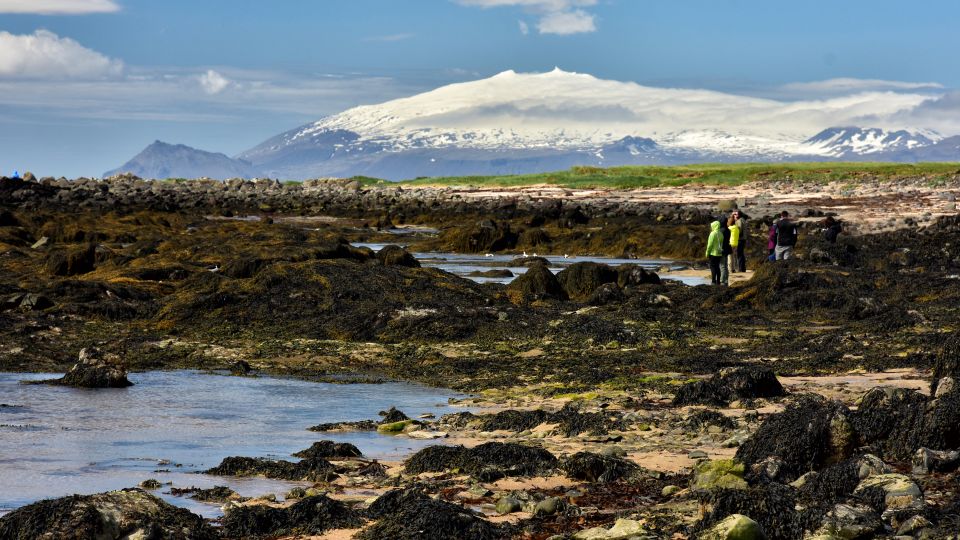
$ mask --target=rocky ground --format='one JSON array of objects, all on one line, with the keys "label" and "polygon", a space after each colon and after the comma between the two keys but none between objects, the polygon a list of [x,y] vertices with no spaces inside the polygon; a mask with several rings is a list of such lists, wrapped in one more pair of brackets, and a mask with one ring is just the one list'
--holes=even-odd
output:
[{"label": "rocky ground", "polygon": [[[446,439],[463,447],[428,449],[400,464],[381,464],[323,447],[281,464],[236,458],[214,473],[275,475],[315,481],[315,489],[293,494],[288,502],[234,501],[219,529],[192,522],[140,490],[33,505],[0,519],[0,537],[30,538],[89,525],[97,508],[111,507],[116,539],[137,531],[183,531],[182,538],[314,535],[367,538],[950,538],[960,525],[957,468],[960,464],[960,391],[953,382],[960,365],[957,331],[960,273],[960,222],[953,201],[958,185],[927,186],[921,178],[889,185],[856,178],[844,185],[798,186],[776,181],[730,190],[707,187],[592,193],[537,187],[491,192],[452,188],[366,187],[355,181],[318,181],[292,186],[268,182],[147,182],[127,178],[101,182],[0,180],[0,370],[67,371],[85,347],[130,369],[221,368],[327,379],[355,373],[413,380],[470,391],[481,413],[412,420],[396,414],[357,426],[320,426],[316,429],[378,429],[403,436]],[[555,276],[537,264],[510,285],[481,285],[419,264],[399,247],[373,252],[350,243],[395,241],[391,227],[417,226],[404,240],[416,250],[666,256],[698,263],[711,216],[737,203],[751,217],[748,243],[753,276],[728,288],[683,286],[637,268],[578,263]],[[798,261],[762,265],[768,219],[783,207],[803,217]],[[849,225],[836,245],[821,240],[815,223],[832,211]]]}]

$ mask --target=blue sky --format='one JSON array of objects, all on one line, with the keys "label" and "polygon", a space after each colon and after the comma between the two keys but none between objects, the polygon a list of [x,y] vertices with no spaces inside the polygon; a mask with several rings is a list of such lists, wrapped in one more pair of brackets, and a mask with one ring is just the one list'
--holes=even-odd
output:
[{"label": "blue sky", "polygon": [[486,77],[505,70],[546,71],[555,67],[654,86],[679,86],[785,99],[815,99],[831,85],[795,85],[842,78],[887,81],[940,84],[944,93],[960,87],[960,35],[954,29],[960,18],[960,1],[932,0],[919,4],[888,0],[778,2],[747,0],[55,0],[0,0],[0,173],[14,168],[52,175],[95,175],[119,165],[156,138],[234,155],[278,133],[352,106],[414,94],[443,84]]}]

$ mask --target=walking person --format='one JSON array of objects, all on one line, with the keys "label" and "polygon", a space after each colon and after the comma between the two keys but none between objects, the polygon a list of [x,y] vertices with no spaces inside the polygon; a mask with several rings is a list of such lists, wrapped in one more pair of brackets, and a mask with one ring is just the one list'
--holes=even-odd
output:
[{"label": "walking person", "polygon": [[748,233],[747,232],[747,216],[738,209],[732,212],[739,230],[739,239],[736,248],[735,258],[737,267],[740,272],[746,272],[746,261],[745,250]]},{"label": "walking person", "polygon": [[731,236],[731,232],[727,225],[727,220],[722,217],[719,219],[720,227],[720,232],[722,236],[720,274],[721,274],[720,284],[729,285],[729,260],[733,250],[730,244]]},{"label": "walking person", "polygon": [[729,263],[730,273],[737,273],[740,267],[738,255],[741,238],[741,229],[736,217],[736,212],[728,218],[727,227],[730,232],[730,236],[729,243],[731,251]]},{"label": "walking person", "polygon": [[720,263],[722,256],[722,243],[723,237],[720,231],[720,221],[717,220],[710,223],[711,231],[708,237],[705,254],[709,263],[711,274],[711,283],[715,285],[719,284],[721,275],[720,270]]},{"label": "walking person", "polygon": [[797,242],[798,235],[796,223],[791,222],[788,211],[781,211],[781,218],[776,225],[777,229],[776,235],[775,252],[775,260],[786,260],[793,258],[793,249]]}]

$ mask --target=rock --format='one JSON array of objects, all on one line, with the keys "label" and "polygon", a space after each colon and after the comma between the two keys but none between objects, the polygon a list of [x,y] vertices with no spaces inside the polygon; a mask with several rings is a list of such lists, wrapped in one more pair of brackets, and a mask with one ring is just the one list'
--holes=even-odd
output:
[{"label": "rock", "polygon": [[924,529],[933,525],[929,520],[922,516],[917,515],[912,517],[911,517],[905,521],[898,527],[897,532],[898,535],[909,536],[913,537],[919,533]]},{"label": "rock", "polygon": [[419,430],[408,432],[408,436],[411,438],[421,440],[432,440],[444,438],[448,437],[448,433],[441,431]]},{"label": "rock", "polygon": [[20,539],[91,538],[106,540],[161,538],[177,540],[213,540],[219,537],[216,531],[204,522],[203,518],[184,509],[176,507],[139,489],[128,489],[86,496],[77,495],[41,501],[19,508],[0,518],[0,538]]},{"label": "rock", "polygon": [[538,502],[535,506],[533,512],[534,516],[551,516],[561,511],[565,506],[564,501],[557,497],[548,497],[543,500]]},{"label": "rock", "polygon": [[723,200],[717,202],[717,209],[721,212],[730,212],[738,208],[737,200],[733,199]]},{"label": "rock", "polygon": [[264,476],[268,478],[296,481],[304,480],[313,481],[328,481],[337,478],[334,468],[329,462],[318,458],[307,458],[295,463],[282,460],[271,460],[263,458],[256,458],[233,456],[222,459],[220,465],[203,472],[207,474],[222,476]]},{"label": "rock", "polygon": [[377,431],[381,433],[401,433],[405,431],[409,428],[413,428],[417,425],[417,421],[410,419],[389,423],[382,423],[377,426]]},{"label": "rock", "polygon": [[766,540],[766,536],[759,524],[748,517],[740,514],[732,514],[703,533],[697,538],[700,540]]},{"label": "rock", "polygon": [[587,452],[578,452],[562,463],[561,467],[566,473],[567,477],[577,480],[602,483],[613,482],[633,475],[640,471],[639,466],[632,462],[624,459]]},{"label": "rock", "polygon": [[905,475],[894,473],[888,473],[870,477],[862,481],[854,491],[854,495],[864,497],[873,502],[879,510],[902,509],[912,507],[923,504],[922,493],[918,485]]},{"label": "rock", "polygon": [[771,369],[757,366],[748,366],[739,368],[726,368],[707,379],[686,384],[677,389],[674,399],[674,405],[678,406],[695,404],[719,406],[726,406],[736,400],[779,397],[787,394]]},{"label": "rock", "polygon": [[564,300],[567,299],[567,294],[555,275],[544,265],[533,265],[524,273],[515,278],[507,287],[508,291],[512,291],[521,294],[524,298],[535,299],[548,298]]},{"label": "rock", "polygon": [[522,507],[521,501],[510,497],[504,497],[499,499],[496,505],[496,511],[502,515],[508,514],[520,511]]},{"label": "rock", "polygon": [[31,172],[27,171],[23,175],[22,179],[26,182],[36,182],[37,180],[35,175]]},{"label": "rock", "polygon": [[354,536],[358,540],[420,540],[424,539],[439,540],[459,540],[463,539],[494,540],[510,536],[505,529],[484,519],[463,507],[439,500],[433,499],[416,490],[394,490],[378,498],[367,510],[367,516],[378,521]]},{"label": "rock", "polygon": [[45,236],[41,237],[41,238],[31,245],[31,249],[39,249],[46,246],[49,242],[49,238]]},{"label": "rock", "polygon": [[705,451],[699,450],[695,450],[688,453],[688,458],[692,460],[698,460],[707,459],[708,455]]},{"label": "rock", "polygon": [[577,532],[572,536],[576,540],[616,540],[639,539],[645,539],[650,537],[642,526],[638,521],[627,519],[618,519],[609,530],[603,527],[598,527]]},{"label": "rock", "polygon": [[305,497],[287,508],[275,508],[267,505],[233,506],[226,511],[222,521],[223,536],[230,538],[247,538],[310,535],[319,535],[330,529],[341,529],[358,527],[364,523],[359,514],[342,503],[329,498],[324,495]]},{"label": "rock", "polygon": [[744,465],[729,459],[724,460],[704,461],[697,464],[694,469],[693,478],[691,482],[691,488],[701,490],[724,489],[745,489],[749,487],[743,477],[745,470]]},{"label": "rock", "polygon": [[874,533],[882,531],[884,526],[879,516],[869,506],[861,505],[837,504],[825,515],[823,523],[817,534],[824,536],[836,537],[844,539],[863,539],[872,538]]},{"label": "rock", "polygon": [[608,283],[616,286],[618,279],[618,274],[615,269],[605,264],[590,262],[579,262],[571,265],[558,273],[556,277],[565,292],[570,299],[581,302],[588,301],[597,289],[603,285]]},{"label": "rock", "polygon": [[378,414],[382,419],[379,424],[389,424],[409,420],[409,417],[404,413],[392,406],[388,411],[380,411]]},{"label": "rock", "polygon": [[953,376],[946,376],[939,379],[936,389],[934,393],[934,398],[940,398],[956,389],[956,382]]},{"label": "rock", "polygon": [[469,272],[467,275],[471,277],[500,278],[509,278],[514,277],[514,273],[507,269],[493,269],[489,270],[478,270]]},{"label": "rock", "polygon": [[663,487],[661,491],[661,496],[667,498],[673,496],[683,490],[678,486],[672,485],[668,485]]},{"label": "rock", "polygon": [[626,298],[622,290],[615,283],[605,283],[596,289],[587,299],[586,303],[592,306],[602,306],[621,302]]},{"label": "rock", "polygon": [[430,446],[416,453],[405,462],[405,469],[408,474],[420,474],[426,472],[440,472],[456,469],[468,474],[481,481],[494,481],[504,477],[549,474],[557,465],[557,458],[547,451],[540,448],[511,443],[488,442],[469,449],[462,446]]},{"label": "rock", "polygon": [[927,448],[919,448],[912,459],[913,471],[916,474],[924,474],[932,472],[952,472],[960,468],[960,451],[943,451],[931,450]]},{"label": "rock", "polygon": [[376,255],[377,259],[385,266],[402,266],[412,268],[419,268],[422,266],[413,255],[400,246],[394,245],[387,245],[380,250]]},{"label": "rock", "polygon": [[285,494],[285,499],[300,499],[306,497],[307,493],[305,488],[297,486],[293,488]]},{"label": "rock", "polygon": [[362,453],[355,445],[348,443],[339,443],[328,440],[314,442],[310,448],[294,453],[293,456],[303,458],[322,458],[326,459],[333,458],[348,458],[361,457]]},{"label": "rock", "polygon": [[657,285],[661,284],[661,280],[658,274],[638,265],[630,264],[626,264],[616,267],[617,275],[617,285],[622,288],[635,287],[641,285]]},{"label": "rock", "polygon": [[147,490],[151,490],[158,489],[162,487],[161,483],[155,479],[148,479],[140,482],[139,487]]},{"label": "rock", "polygon": [[249,374],[253,370],[249,363],[243,360],[239,360],[230,366],[230,370],[231,374],[239,376],[244,376]]},{"label": "rock", "polygon": [[513,259],[509,262],[509,266],[514,267],[530,267],[539,264],[549,266],[550,261],[544,257],[536,256],[526,256],[522,257],[518,257]]},{"label": "rock", "polygon": [[47,256],[45,266],[47,271],[51,274],[58,276],[73,276],[88,273],[95,269],[96,259],[96,247],[93,243],[83,248],[75,248],[67,250],[61,250],[51,251]]},{"label": "rock", "polygon": [[91,347],[80,350],[79,361],[60,379],[43,381],[47,383],[82,388],[124,388],[134,385],[127,378],[126,371],[120,366],[107,362],[99,349]]}]

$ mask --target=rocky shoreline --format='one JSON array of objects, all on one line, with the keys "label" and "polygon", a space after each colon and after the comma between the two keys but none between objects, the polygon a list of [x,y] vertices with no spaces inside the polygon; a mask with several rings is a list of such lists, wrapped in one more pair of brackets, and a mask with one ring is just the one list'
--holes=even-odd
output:
[{"label": "rocky shoreline", "polygon": [[[83,348],[97,348],[128,369],[221,368],[324,379],[362,372],[471,391],[484,412],[433,419],[391,418],[384,430],[410,437],[443,437],[458,445],[411,456],[405,463],[371,468],[355,455],[339,461],[315,454],[285,465],[235,460],[217,473],[310,475],[316,491],[285,503],[245,501],[218,531],[165,507],[140,490],[34,504],[0,519],[0,537],[84,529],[57,516],[88,516],[102,506],[130,508],[111,538],[146,530],[186,538],[316,536],[330,538],[416,538],[428,529],[430,538],[787,538],[952,538],[960,515],[955,452],[960,449],[957,325],[960,226],[953,185],[928,186],[920,179],[889,184],[858,179],[847,186],[797,186],[775,182],[732,189],[705,186],[624,192],[533,187],[498,190],[365,186],[356,181],[184,183],[118,179],[76,182],[0,180],[0,369],[7,371],[66,371]],[[555,276],[536,262],[510,285],[479,284],[421,264],[400,247],[369,250],[351,244],[396,242],[399,229],[409,249],[481,253],[567,253],[700,259],[710,217],[736,203],[753,217],[747,236],[753,277],[729,287],[687,287],[634,267],[579,262]],[[762,265],[768,219],[783,207],[802,217],[798,260]],[[835,245],[819,237],[816,222],[833,212],[850,224]]]}]

